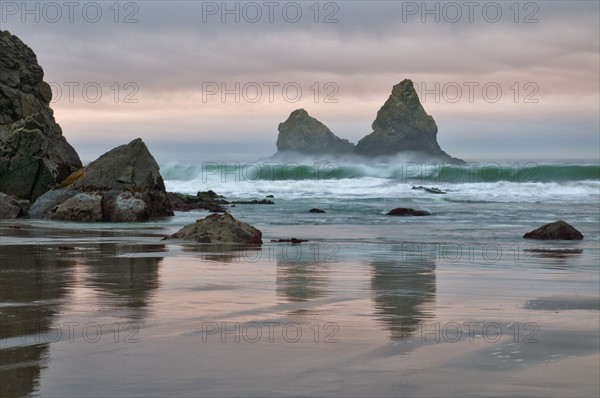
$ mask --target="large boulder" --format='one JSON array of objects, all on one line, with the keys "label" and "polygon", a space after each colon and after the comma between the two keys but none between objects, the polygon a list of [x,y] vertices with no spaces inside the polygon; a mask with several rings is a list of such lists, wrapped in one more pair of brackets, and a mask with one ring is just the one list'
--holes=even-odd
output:
[{"label": "large boulder", "polygon": [[113,149],[85,167],[69,176],[60,187],[41,196],[33,205],[30,212],[30,218],[39,218],[74,221],[110,221],[114,222],[143,221],[148,219],[174,215],[171,206],[158,165],[142,140],[138,138],[127,144]]},{"label": "large boulder", "polygon": [[66,140],[59,125],[55,122],[52,110],[49,106],[52,95],[51,88],[43,79],[44,73],[37,61],[35,53],[18,38],[6,31],[0,31],[0,96],[0,191],[24,199],[33,201],[82,166],[79,156]]},{"label": "large boulder", "polygon": [[542,240],[579,240],[583,239],[583,235],[576,229],[565,221],[560,220],[555,222],[544,225],[534,230],[523,235],[523,238]]},{"label": "large boulder", "polygon": [[438,128],[433,118],[425,112],[411,80],[406,79],[393,87],[392,93],[378,113],[376,118],[372,125],[373,132],[360,140],[357,144],[354,153],[369,156],[381,156],[392,155],[402,152],[417,152],[444,162],[454,162],[463,163],[460,159],[453,158],[441,149],[437,141]]},{"label": "large boulder", "polygon": [[232,215],[228,213],[222,214],[212,214],[203,219],[199,219],[193,224],[184,227],[176,233],[165,238],[166,239],[180,239],[193,241],[201,243],[222,244],[232,243],[241,244],[262,244],[262,232],[248,224],[235,219]]},{"label": "large boulder", "polygon": [[299,109],[292,112],[286,121],[280,124],[278,128],[279,132],[276,145],[279,152],[293,151],[305,154],[344,154],[351,153],[354,149],[354,145],[347,140],[337,137],[329,128],[319,121],[311,116],[303,109]]}]

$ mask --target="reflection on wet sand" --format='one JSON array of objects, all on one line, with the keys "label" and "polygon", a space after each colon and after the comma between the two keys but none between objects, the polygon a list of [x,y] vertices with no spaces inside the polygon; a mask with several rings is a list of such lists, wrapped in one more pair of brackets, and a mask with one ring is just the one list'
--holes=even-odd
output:
[{"label": "reflection on wet sand", "polygon": [[559,248],[536,248],[534,249],[524,249],[524,256],[526,262],[534,262],[544,268],[548,269],[563,270],[567,270],[572,268],[572,262],[583,253],[583,249]]},{"label": "reflection on wet sand", "polygon": [[267,259],[269,254],[268,250],[265,250],[259,246],[255,245],[233,244],[186,244],[181,246],[182,250],[187,253],[191,253],[204,262],[236,263],[237,262],[256,262],[262,259]]},{"label": "reflection on wet sand", "polygon": [[[60,306],[75,281],[74,270],[75,261],[70,257],[53,256],[38,246],[0,246],[0,334],[2,346],[0,350],[0,388],[3,397],[24,396],[34,391],[41,370],[45,365],[49,344],[42,339],[36,337],[50,329],[54,315],[60,311]],[[11,342],[16,341],[20,344],[8,348],[4,348]]]},{"label": "reflection on wet sand", "polygon": [[[89,256],[84,268],[85,272],[83,279],[85,287],[96,289],[100,296],[100,300],[105,311],[125,309],[129,310],[127,318],[139,320],[146,315],[145,308],[150,300],[152,295],[159,286],[159,268],[162,258],[158,257],[132,257],[127,254],[113,253],[114,245],[108,244],[98,245],[96,254]],[[150,247],[147,251],[164,251],[164,245],[154,245],[155,247]]]},{"label": "reflection on wet sand", "polygon": [[376,320],[389,330],[391,339],[405,339],[415,331],[421,322],[433,316],[432,309],[435,298],[436,288],[435,261],[410,261],[379,260],[370,262],[371,270],[371,287],[374,299]]},{"label": "reflection on wet sand", "polygon": [[160,258],[134,257],[122,257],[113,243],[81,247],[28,245],[0,246],[0,389],[3,397],[24,397],[36,390],[41,371],[45,368],[50,344],[58,339],[56,319],[77,289],[92,289],[100,293],[101,306],[105,309],[107,304],[114,309],[127,309],[127,318],[140,319],[145,315],[144,310],[153,292],[158,285]]},{"label": "reflection on wet sand", "polygon": [[276,276],[276,293],[278,297],[289,302],[300,302],[322,297],[327,294],[328,279],[330,263],[326,261],[316,261],[314,254],[307,245],[302,246],[298,245],[281,245],[281,247],[274,251],[277,263]]}]

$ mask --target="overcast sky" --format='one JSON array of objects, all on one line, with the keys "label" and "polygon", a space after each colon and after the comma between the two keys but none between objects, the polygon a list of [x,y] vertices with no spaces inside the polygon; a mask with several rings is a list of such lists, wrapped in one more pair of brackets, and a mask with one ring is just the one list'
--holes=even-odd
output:
[{"label": "overcast sky", "polygon": [[0,1],[0,25],[32,47],[45,71],[45,80],[54,86],[53,108],[64,133],[86,162],[114,146],[142,136],[160,161],[251,160],[274,153],[278,126],[294,109],[303,108],[327,125],[334,133],[355,143],[371,131],[371,123],[395,85],[407,77],[414,81],[425,107],[439,125],[438,141],[449,154],[466,159],[548,159],[557,158],[598,159],[600,148],[600,34],[598,1],[468,2],[337,1],[333,2],[297,1],[217,2],[188,1],[82,2],[26,2]]}]

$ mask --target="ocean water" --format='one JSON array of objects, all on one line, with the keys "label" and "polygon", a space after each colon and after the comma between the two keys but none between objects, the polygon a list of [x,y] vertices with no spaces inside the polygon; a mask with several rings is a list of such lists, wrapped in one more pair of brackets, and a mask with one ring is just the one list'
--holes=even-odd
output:
[{"label": "ocean water", "polygon": [[[233,215],[261,229],[266,241],[292,237],[320,243],[354,244],[370,255],[379,245],[393,245],[402,257],[419,256],[459,262],[466,260],[476,264],[475,258],[487,264],[530,261],[536,250],[572,249],[584,253],[577,262],[584,269],[597,271],[600,257],[600,164],[592,162],[469,162],[463,165],[408,162],[397,158],[391,163],[360,163],[352,159],[336,160],[298,159],[293,162],[266,160],[249,163],[207,163],[191,165],[166,164],[161,168],[168,190],[188,194],[211,189],[231,200],[264,199],[272,194],[273,205],[237,205],[229,209]],[[560,218],[577,227],[585,236],[584,241],[534,241],[522,239],[522,234]],[[398,206],[430,211],[431,217],[391,217],[386,213]],[[172,220],[175,228],[194,221],[198,213],[180,213]],[[436,188],[446,193],[436,194],[415,187]],[[326,213],[308,213],[311,208],[323,209]]]},{"label": "ocean water", "polygon": [[[299,232],[302,238],[320,238],[320,229],[338,225],[353,226],[364,231],[358,239],[369,240],[383,238],[376,232],[380,227],[393,230],[397,226],[411,225],[411,233],[397,238],[427,241],[447,237],[446,228],[454,231],[451,236],[458,239],[479,239],[516,238],[542,223],[563,219],[585,230],[587,241],[598,242],[600,187],[600,165],[596,162],[563,163],[555,162],[472,162],[460,165],[408,162],[396,159],[393,163],[359,163],[346,160],[336,161],[311,160],[291,162],[271,161],[260,161],[249,163],[205,163],[193,165],[165,164],[161,169],[168,190],[188,194],[211,189],[231,200],[248,199],[262,199],[273,194],[275,205],[239,205],[230,209],[232,213],[275,232],[281,226],[316,226],[307,233]],[[397,207],[406,207],[431,211],[432,217],[408,218],[386,217],[386,212]],[[445,194],[433,194],[413,187],[439,188]],[[326,210],[326,214],[307,214],[314,207]]]},{"label": "ocean water", "polygon": [[[105,224],[18,220],[0,221],[0,386],[3,397],[48,396],[494,396],[598,396],[600,363],[600,165],[596,162],[496,162],[450,166],[405,162],[366,164],[348,160],[326,161],[305,158],[287,164],[272,159],[243,164],[161,164],[167,190],[190,194],[211,189],[231,200],[263,199],[273,194],[273,205],[237,205],[229,209],[233,215],[263,231],[263,247],[209,246],[160,239],[209,213],[205,211],[179,212],[171,218],[140,223]],[[582,241],[532,241],[521,238],[524,233],[559,218],[571,223],[585,235]],[[428,217],[392,217],[385,214],[398,206],[431,211]],[[274,239],[295,237],[310,240],[299,245],[270,242]],[[412,186],[437,187],[446,194],[414,190]],[[307,213],[314,206],[327,213]]]}]

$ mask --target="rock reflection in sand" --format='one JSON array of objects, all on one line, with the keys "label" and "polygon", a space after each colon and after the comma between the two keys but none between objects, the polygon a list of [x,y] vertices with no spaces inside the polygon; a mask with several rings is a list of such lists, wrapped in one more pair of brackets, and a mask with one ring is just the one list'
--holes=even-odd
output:
[{"label": "rock reflection in sand", "polygon": [[[92,301],[100,303],[106,310],[119,310],[123,318],[139,320],[145,317],[145,309],[159,283],[159,268],[162,258],[132,257],[120,252],[116,244],[100,244],[81,247],[26,245],[0,246],[0,325],[0,338],[2,342],[0,353],[0,390],[13,392],[16,396],[25,396],[36,390],[41,370],[47,366],[51,341],[68,338],[68,334],[56,321],[56,317],[78,298],[94,296]],[[84,300],[82,307],[97,305]],[[92,295],[83,293],[83,290],[94,291]]]},{"label": "rock reflection in sand", "polygon": [[435,300],[436,287],[435,262],[431,261],[402,261],[386,260],[385,259],[370,262],[371,270],[371,286],[375,308],[375,316],[377,321],[390,331],[390,339],[404,339],[417,329],[419,323],[432,316],[431,307]]},{"label": "rock reflection in sand", "polygon": [[302,245],[282,245],[279,249],[275,251],[276,255],[277,267],[276,290],[278,298],[290,302],[300,302],[323,297],[327,294],[327,288],[329,284],[329,271],[330,263],[320,258],[315,258],[314,253],[310,248],[311,243]]}]

